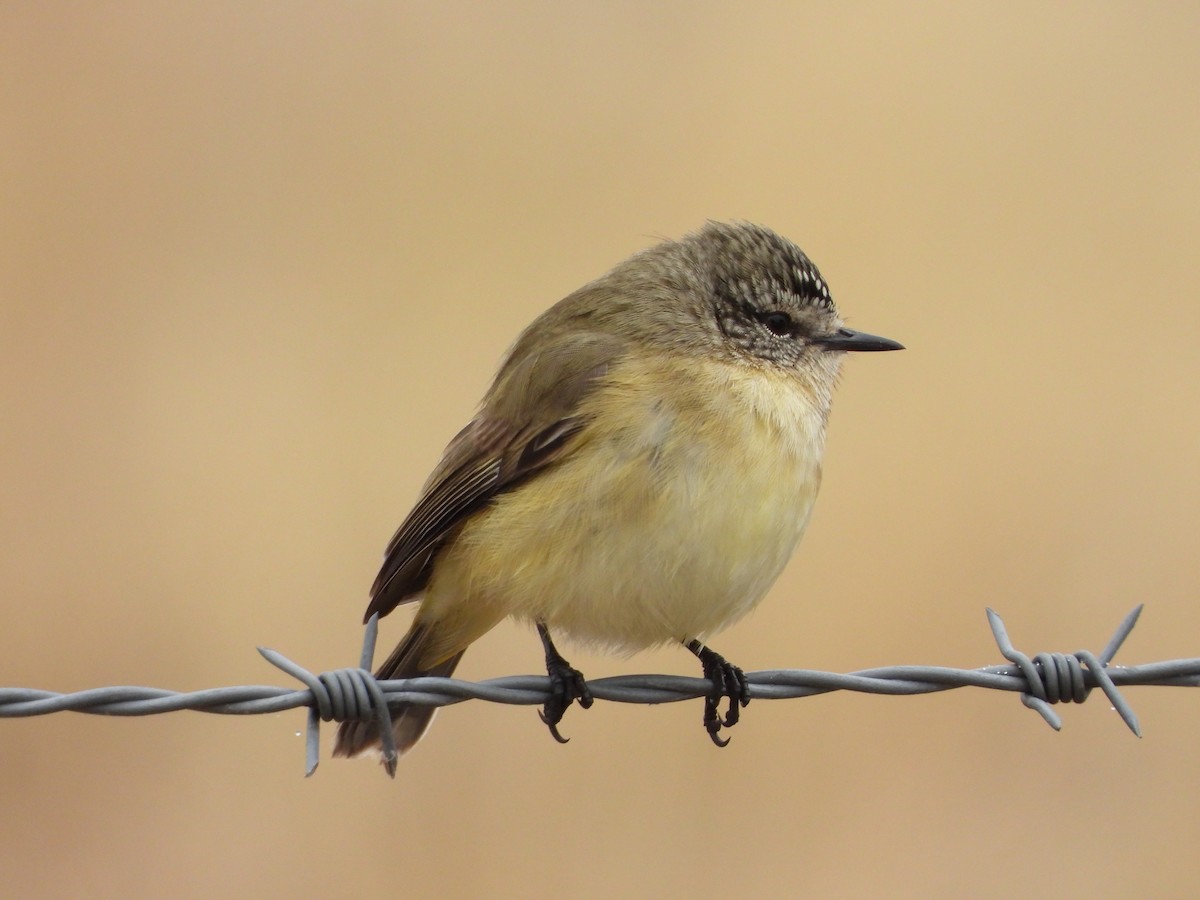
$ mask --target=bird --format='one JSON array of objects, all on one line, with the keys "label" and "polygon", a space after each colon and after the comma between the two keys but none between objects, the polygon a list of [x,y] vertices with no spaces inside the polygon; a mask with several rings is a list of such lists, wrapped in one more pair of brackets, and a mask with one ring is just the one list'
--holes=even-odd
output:
[{"label": "bird", "polygon": [[[827,423],[840,365],[846,352],[900,350],[901,343],[846,327],[819,270],[797,245],[768,228],[745,222],[709,221],[693,233],[643,249],[550,307],[522,332],[504,358],[474,417],[451,441],[387,548],[363,620],[385,616],[403,604],[419,604],[406,635],[374,674],[379,680],[452,675],[470,644],[508,617],[534,626],[541,640],[551,691],[539,714],[555,739],[565,742],[558,725],[573,703],[590,708],[593,699],[584,676],[561,655],[551,635],[623,655],[675,643],[696,655],[713,690],[705,699],[703,726],[719,747],[751,697],[743,670],[706,646],[711,635],[743,617],[758,604],[789,560],[805,532],[820,485]],[[436,709],[402,702],[390,710],[396,750],[405,753],[425,735]],[[333,755],[351,757],[381,750],[378,722],[352,720],[340,724]]]}]

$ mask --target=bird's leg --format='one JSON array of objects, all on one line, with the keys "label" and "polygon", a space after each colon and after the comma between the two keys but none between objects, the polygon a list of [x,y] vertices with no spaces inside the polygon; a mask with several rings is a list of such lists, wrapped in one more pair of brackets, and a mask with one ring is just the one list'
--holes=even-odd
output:
[{"label": "bird's leg", "polygon": [[[742,669],[728,662],[719,654],[707,647],[698,640],[694,639],[684,645],[701,661],[704,677],[713,683],[713,691],[706,697],[703,722],[706,730],[713,742],[720,748],[728,744],[729,738],[722,739],[717,735],[722,727],[731,727],[739,721],[741,707],[746,706],[750,701],[749,685]],[[723,720],[718,711],[722,697],[729,697],[728,710]]]},{"label": "bird's leg", "polygon": [[557,650],[551,639],[546,625],[538,622],[537,629],[545,650],[545,661],[551,685],[551,696],[539,713],[542,722],[546,724],[555,740],[561,743],[569,742],[559,732],[557,727],[566,711],[576,699],[584,709],[592,707],[593,697],[581,672],[570,665]]}]

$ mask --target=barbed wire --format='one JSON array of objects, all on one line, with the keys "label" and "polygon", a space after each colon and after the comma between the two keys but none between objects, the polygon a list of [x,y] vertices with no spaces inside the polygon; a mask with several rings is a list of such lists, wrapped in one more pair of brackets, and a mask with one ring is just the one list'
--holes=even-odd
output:
[{"label": "barbed wire", "polygon": [[[319,762],[319,722],[375,719],[380,725],[385,765],[393,775],[396,755],[390,725],[389,707],[402,703],[443,707],[474,699],[513,705],[543,705],[551,695],[548,676],[507,676],[474,683],[440,676],[378,681],[369,673],[377,636],[376,616],[366,626],[359,668],[338,669],[315,675],[272,649],[257,648],[267,661],[305,684],[304,690],[262,685],[238,686],[182,692],[150,687],[112,686],[65,693],[26,688],[0,688],[0,718],[30,717],[68,711],[107,716],[144,716],[184,710],[226,715],[256,715],[307,707],[306,775],[312,775]],[[974,687],[1021,693],[1022,703],[1038,712],[1049,725],[1059,731],[1063,722],[1051,704],[1085,701],[1092,690],[1099,687],[1134,735],[1142,736],[1137,717],[1117,687],[1132,685],[1200,687],[1200,658],[1180,659],[1130,666],[1109,664],[1139,619],[1142,604],[1125,617],[1102,652],[1040,653],[1031,658],[1015,648],[999,615],[989,608],[987,614],[994,639],[1008,663],[971,669],[905,664],[843,673],[799,669],[778,669],[745,673],[752,699],[796,699],[840,690],[887,695],[911,695]],[[676,702],[709,696],[715,686],[705,678],[652,674],[607,677],[586,682],[594,698],[620,703],[655,704]]]}]

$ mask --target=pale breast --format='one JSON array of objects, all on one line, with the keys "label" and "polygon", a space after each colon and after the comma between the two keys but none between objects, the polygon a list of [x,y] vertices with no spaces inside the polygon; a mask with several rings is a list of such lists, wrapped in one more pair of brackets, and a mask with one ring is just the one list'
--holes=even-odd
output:
[{"label": "pale breast", "polygon": [[805,529],[820,482],[825,413],[813,405],[789,376],[728,365],[682,366],[676,361],[622,367],[588,400],[591,421],[573,452],[561,463],[499,498],[467,525],[439,567],[455,570],[435,579],[428,602],[439,583],[520,617],[541,621],[580,640],[631,651],[656,644],[705,636],[744,615],[762,598],[792,554]]}]

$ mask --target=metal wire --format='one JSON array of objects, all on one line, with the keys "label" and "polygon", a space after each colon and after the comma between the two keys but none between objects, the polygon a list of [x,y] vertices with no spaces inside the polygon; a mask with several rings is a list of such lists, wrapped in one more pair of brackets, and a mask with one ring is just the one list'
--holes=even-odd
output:
[{"label": "metal wire", "polygon": [[[306,774],[312,775],[318,764],[320,722],[374,719],[379,723],[388,774],[394,773],[396,755],[390,723],[389,706],[404,703],[441,707],[475,699],[514,705],[542,705],[550,696],[547,676],[511,676],[476,682],[434,677],[376,681],[369,671],[378,630],[374,616],[366,628],[359,668],[339,669],[316,676],[272,649],[258,648],[265,659],[306,685],[304,690],[269,686],[241,686],[182,692],[147,687],[115,686],[65,693],[23,688],[0,688],[0,718],[28,717],[67,711],[116,716],[142,716],[184,710],[230,715],[268,714],[303,707],[309,708]],[[968,670],[934,666],[888,666],[844,674],[800,669],[770,670],[746,673],[752,699],[792,699],[843,690],[888,695],[926,694],[968,686],[1021,693],[1023,703],[1038,712],[1055,730],[1061,729],[1062,720],[1050,705],[1061,702],[1083,702],[1093,688],[1100,688],[1131,731],[1141,737],[1138,720],[1117,686],[1127,685],[1200,686],[1200,657],[1125,667],[1109,664],[1136,623],[1143,607],[1139,605],[1125,618],[1099,656],[1083,649],[1072,654],[1040,653],[1031,658],[1015,648],[998,613],[986,610],[994,638],[1009,663]],[[714,685],[704,678],[650,674],[607,677],[587,682],[595,699],[624,703],[659,704],[700,698],[711,694]]]}]

